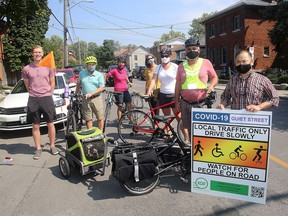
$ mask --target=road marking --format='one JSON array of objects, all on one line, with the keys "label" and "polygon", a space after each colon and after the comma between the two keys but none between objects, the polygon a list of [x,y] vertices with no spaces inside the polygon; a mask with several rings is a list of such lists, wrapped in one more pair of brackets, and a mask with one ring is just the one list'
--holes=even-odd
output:
[{"label": "road marking", "polygon": [[270,155],[270,159],[284,167],[288,169],[288,163],[287,163],[276,157],[272,155]]}]

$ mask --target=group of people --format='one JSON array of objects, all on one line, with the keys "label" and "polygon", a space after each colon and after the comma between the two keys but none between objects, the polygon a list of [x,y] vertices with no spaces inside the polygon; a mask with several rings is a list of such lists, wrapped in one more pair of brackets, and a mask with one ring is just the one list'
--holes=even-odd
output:
[{"label": "group of people", "polygon": [[[177,64],[171,62],[172,50],[169,48],[165,48],[160,51],[161,59],[161,63],[157,65],[156,57],[152,54],[146,55],[145,64],[147,67],[145,74],[146,79],[145,94],[150,96],[154,89],[159,89],[158,100],[150,101],[153,107],[175,101],[174,105],[162,109],[163,115],[170,115],[173,113],[180,112],[183,125],[182,131],[187,144],[191,142],[191,109],[195,107],[205,99],[208,93],[214,91],[215,87],[218,83],[218,76],[209,60],[199,57],[200,53],[200,45],[198,40],[191,38],[185,41],[186,60],[178,66]],[[44,55],[43,48],[37,45],[32,48],[33,63],[24,67],[22,71],[22,77],[29,94],[27,118],[32,122],[32,133],[36,148],[33,159],[39,159],[42,152],[40,141],[40,126],[41,114],[47,123],[51,152],[54,156],[60,152],[55,146],[55,129],[53,121],[56,117],[56,113],[52,96],[55,84],[55,70],[38,65]],[[231,77],[225,89],[221,95],[220,103],[215,107],[219,109],[224,109],[229,106],[233,109],[245,109],[250,112],[256,112],[272,106],[278,106],[279,102],[279,97],[271,81],[266,77],[255,72],[253,68],[253,59],[251,53],[246,50],[242,50],[235,55],[235,64],[238,74]],[[87,128],[93,127],[92,116],[93,112],[96,116],[99,129],[103,130],[104,115],[102,97],[101,93],[103,92],[107,78],[112,76],[114,80],[114,91],[123,93],[114,96],[118,107],[117,112],[118,120],[122,115],[122,106],[125,102],[129,111],[131,108],[131,97],[128,90],[128,85],[132,86],[127,75],[127,70],[125,66],[126,59],[121,56],[117,58],[117,63],[118,67],[107,73],[104,77],[100,72],[96,71],[97,59],[90,55],[86,60],[86,69],[80,72],[76,88],[76,92],[82,92],[83,98],[83,108],[82,112]]]}]

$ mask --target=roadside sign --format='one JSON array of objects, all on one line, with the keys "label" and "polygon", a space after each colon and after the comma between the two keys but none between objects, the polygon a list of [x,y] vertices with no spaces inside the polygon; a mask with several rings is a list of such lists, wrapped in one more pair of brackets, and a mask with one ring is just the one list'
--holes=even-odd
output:
[{"label": "roadside sign", "polygon": [[191,173],[192,183],[191,187],[194,192],[236,199],[258,203],[265,204],[266,200],[268,171],[268,164],[271,136],[272,112],[260,111],[255,113],[247,112],[244,110],[228,110],[210,109],[192,108],[192,124],[191,128],[192,134],[192,166]]}]

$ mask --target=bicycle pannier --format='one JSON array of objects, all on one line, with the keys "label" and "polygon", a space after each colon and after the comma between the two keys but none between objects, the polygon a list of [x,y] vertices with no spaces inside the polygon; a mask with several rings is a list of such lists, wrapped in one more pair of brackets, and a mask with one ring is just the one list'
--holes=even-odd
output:
[{"label": "bicycle pannier", "polygon": [[128,153],[120,153],[116,151],[112,151],[112,163],[113,161],[112,169],[112,173],[117,177],[119,181],[124,182],[129,181],[127,180],[132,180],[136,182],[153,177],[156,172],[157,162],[157,158],[156,154],[154,150],[144,150],[142,151],[132,151]]}]

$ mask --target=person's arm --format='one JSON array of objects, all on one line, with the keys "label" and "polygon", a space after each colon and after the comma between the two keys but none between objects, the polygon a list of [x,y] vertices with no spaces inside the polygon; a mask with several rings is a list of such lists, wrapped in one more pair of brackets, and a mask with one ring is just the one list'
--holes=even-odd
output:
[{"label": "person's arm", "polygon": [[28,92],[29,92],[29,79],[23,79],[24,84]]},{"label": "person's arm", "polygon": [[230,104],[229,102],[231,99],[230,88],[229,81],[225,88],[220,97],[220,102],[217,106],[216,108],[219,109],[223,110],[224,109]]},{"label": "person's arm", "polygon": [[55,86],[55,76],[50,76],[50,80],[51,90],[52,95],[53,94]]},{"label": "person's arm", "polygon": [[215,75],[211,77],[210,84],[208,88],[207,93],[213,92],[215,88],[215,87],[218,83],[218,77],[216,73]]},{"label": "person's arm", "polygon": [[153,77],[149,86],[145,94],[147,95],[151,95],[152,88],[153,90],[154,88],[156,81],[158,75],[157,74],[153,74]]},{"label": "person's arm", "polygon": [[181,66],[179,66],[177,72],[176,80],[175,89],[175,107],[178,112],[181,112],[180,107],[180,101],[182,86],[180,77],[181,71],[180,71]]}]

